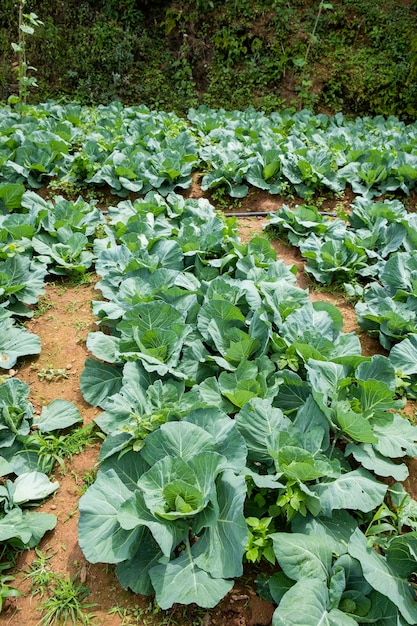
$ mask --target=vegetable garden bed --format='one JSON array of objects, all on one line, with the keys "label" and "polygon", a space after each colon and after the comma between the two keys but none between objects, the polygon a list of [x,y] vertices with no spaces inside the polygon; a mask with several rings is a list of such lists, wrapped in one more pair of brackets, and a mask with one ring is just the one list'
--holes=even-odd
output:
[{"label": "vegetable garden bed", "polygon": [[[415,218],[409,198],[417,178],[412,136],[416,129],[392,119],[357,120],[353,123],[308,114],[263,117],[251,111],[240,113],[190,112],[190,125],[174,116],[114,105],[96,110],[46,105],[21,118],[8,110],[3,112],[1,208],[2,247],[2,395],[3,541],[33,550],[20,554],[14,582],[27,596],[7,601],[5,614],[10,623],[37,623],[39,606],[45,615],[65,576],[79,587],[78,600],[90,590],[82,619],[99,624],[285,624],[363,624],[416,623],[414,581],[417,516],[413,490],[417,437],[413,414],[416,381]],[[255,188],[268,193],[265,208],[274,212],[268,220],[239,221],[240,231],[202,196],[205,191],[222,208],[245,209],[246,195],[257,209]],[[90,193],[101,194],[105,184],[119,197],[102,212]],[[318,192],[333,196],[336,216],[320,214]],[[271,233],[301,249],[271,243],[258,232],[267,221]],[[79,186],[84,198],[49,197],[54,189],[73,193]],[[191,185],[197,168],[205,164],[200,188]],[[358,196],[350,203],[344,202],[347,183]],[[27,504],[50,496],[34,514]],[[383,156],[386,168],[371,169]],[[51,587],[42,594],[42,579]]]}]

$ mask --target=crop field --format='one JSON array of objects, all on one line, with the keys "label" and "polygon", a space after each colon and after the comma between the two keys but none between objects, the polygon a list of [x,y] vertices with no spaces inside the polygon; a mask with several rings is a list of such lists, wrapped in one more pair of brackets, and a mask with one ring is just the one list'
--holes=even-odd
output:
[{"label": "crop field", "polygon": [[417,519],[415,402],[417,398],[417,221],[415,207],[417,172],[417,125],[380,117],[351,120],[303,111],[266,114],[254,111],[190,110],[187,119],[141,107],[61,105],[52,103],[0,109],[0,539],[0,623],[51,624],[223,626],[416,625]]}]

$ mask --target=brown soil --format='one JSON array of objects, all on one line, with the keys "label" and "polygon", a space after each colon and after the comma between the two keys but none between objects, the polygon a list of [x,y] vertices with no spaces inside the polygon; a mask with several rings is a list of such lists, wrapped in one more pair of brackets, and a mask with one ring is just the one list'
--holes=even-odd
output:
[{"label": "brown soil", "polygon": [[[87,611],[95,614],[90,623],[96,626],[118,626],[128,624],[151,626],[166,624],[185,626],[267,626],[271,624],[273,606],[255,595],[254,579],[257,575],[252,566],[236,584],[233,589],[215,609],[205,610],[195,607],[175,607],[168,611],[160,611],[148,597],[139,596],[122,589],[111,566],[88,564],[77,543],[78,501],[82,491],[84,477],[96,466],[100,444],[98,443],[65,463],[65,473],[56,468],[55,478],[60,484],[58,491],[40,509],[57,515],[58,521],[55,530],[46,535],[39,546],[42,553],[52,555],[47,564],[51,570],[64,576],[76,576],[90,591],[86,601],[95,605]],[[98,297],[93,278],[90,284],[71,286],[64,282],[49,283],[39,308],[43,312],[28,323],[27,328],[41,337],[42,351],[39,357],[21,362],[11,373],[30,385],[31,392],[30,399],[37,412],[56,397],[74,402],[81,412],[85,423],[90,423],[100,411],[83,401],[79,388],[79,378],[88,354],[85,343],[87,333],[95,328],[90,302]],[[16,570],[12,572],[16,577],[12,584],[22,592],[23,596],[8,600],[0,617],[0,624],[15,626],[35,626],[43,616],[39,608],[43,600],[25,577],[36,555],[34,549],[19,555]],[[311,290],[311,281],[303,271],[303,262],[298,251],[273,240],[272,245],[286,264],[297,264],[299,286],[309,288],[311,299],[331,301],[341,309],[345,320],[345,332],[359,331],[353,307],[340,295]],[[277,209],[280,203],[268,194],[252,194],[238,210],[272,211]],[[238,220],[239,232],[243,242],[260,233],[266,217],[245,217]],[[382,351],[378,343],[359,333],[364,353],[371,354]],[[417,486],[417,461],[411,461],[413,474],[408,485],[414,492]],[[40,379],[47,369],[62,373],[49,381]],[[204,194],[195,187],[188,195],[195,198]]]}]

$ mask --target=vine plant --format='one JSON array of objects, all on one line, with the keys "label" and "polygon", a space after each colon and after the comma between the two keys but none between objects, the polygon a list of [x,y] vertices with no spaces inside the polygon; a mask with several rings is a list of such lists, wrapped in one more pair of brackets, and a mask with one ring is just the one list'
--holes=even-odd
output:
[{"label": "vine plant", "polygon": [[12,42],[11,46],[13,50],[17,55],[17,64],[16,68],[18,81],[18,95],[13,95],[9,97],[8,104],[27,103],[27,98],[32,87],[37,87],[36,77],[28,75],[28,70],[36,71],[35,67],[29,65],[26,54],[26,36],[34,34],[36,28],[43,24],[36,14],[32,12],[28,14],[23,12],[27,0],[17,0],[18,12],[18,23],[19,27],[18,32],[18,42]]}]

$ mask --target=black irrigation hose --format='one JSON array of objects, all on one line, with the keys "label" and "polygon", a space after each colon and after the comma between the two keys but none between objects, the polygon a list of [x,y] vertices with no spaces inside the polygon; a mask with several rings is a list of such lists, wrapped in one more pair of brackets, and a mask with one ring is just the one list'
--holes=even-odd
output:
[{"label": "black irrigation hose", "polygon": [[249,212],[230,213],[226,213],[224,214],[228,217],[240,217],[261,216],[267,216],[274,212],[272,211],[258,211],[260,212],[252,211],[251,212],[247,211]]},{"label": "black irrigation hose", "polygon": [[[272,214],[277,211],[253,211],[230,213],[223,212],[226,217],[242,217],[263,216],[267,216]],[[320,214],[329,216],[336,217],[336,213],[333,212],[319,211]],[[103,214],[108,214],[108,209],[101,209]]]},{"label": "black irrigation hose", "polygon": [[[225,213],[226,217],[242,217],[263,216],[267,216],[273,213],[275,213],[275,211],[250,211],[252,212],[247,211],[249,212],[229,213]],[[320,214],[329,216],[336,217],[336,213],[331,212],[319,211]]]}]

